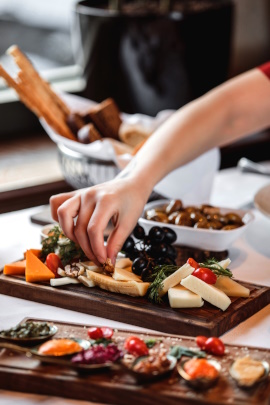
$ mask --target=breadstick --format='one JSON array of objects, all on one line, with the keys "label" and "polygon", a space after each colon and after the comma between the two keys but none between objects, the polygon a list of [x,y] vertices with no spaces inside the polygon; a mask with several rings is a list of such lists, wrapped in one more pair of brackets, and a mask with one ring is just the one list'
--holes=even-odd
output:
[{"label": "breadstick", "polygon": [[12,45],[6,52],[11,55],[16,63],[21,69],[24,72],[29,75],[31,80],[36,80],[36,84],[44,88],[45,91],[51,99],[51,102],[57,104],[58,106],[63,112],[66,116],[71,113],[66,104],[63,102],[51,88],[50,86],[37,72],[30,61],[22,51],[16,45]]},{"label": "breadstick", "polygon": [[50,126],[58,133],[68,138],[69,139],[76,140],[76,139],[67,126],[68,125],[59,124],[59,121],[55,118],[50,109],[50,106],[48,107],[38,100],[36,98],[31,88],[25,84],[21,83],[17,83],[5,70],[0,64],[0,76],[2,76],[9,86],[13,88],[17,93],[22,102],[32,111],[39,117],[43,117]]}]

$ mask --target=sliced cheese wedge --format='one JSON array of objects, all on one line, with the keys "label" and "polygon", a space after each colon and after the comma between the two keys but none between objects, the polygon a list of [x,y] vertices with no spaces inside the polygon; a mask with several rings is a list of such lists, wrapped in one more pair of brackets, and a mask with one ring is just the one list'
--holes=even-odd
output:
[{"label": "sliced cheese wedge", "polygon": [[130,268],[132,265],[132,261],[128,258],[122,258],[116,261],[116,267],[119,268],[125,269],[126,268]]},{"label": "sliced cheese wedge", "polygon": [[223,292],[212,285],[206,283],[195,276],[190,275],[181,281],[181,285],[182,285],[203,298],[204,300],[221,309],[224,311],[227,309],[231,302],[230,298]]},{"label": "sliced cheese wedge", "polygon": [[195,270],[193,267],[186,263],[172,274],[164,280],[162,290],[158,293],[161,297],[167,293],[169,289],[177,285],[181,282],[181,280],[190,275]]},{"label": "sliced cheese wedge", "polygon": [[184,287],[180,285],[179,286],[173,287],[168,290],[168,294],[169,302],[171,308],[188,308],[201,307],[204,303],[203,299],[197,294],[194,293]]},{"label": "sliced cheese wedge", "polygon": [[103,268],[102,266],[100,267],[96,265],[95,264],[94,262],[90,261],[86,262],[80,262],[81,265],[86,269],[90,270],[94,272],[102,273],[103,272]]},{"label": "sliced cheese wedge", "polygon": [[87,270],[87,278],[93,281],[95,285],[103,289],[114,292],[134,296],[144,296],[146,293],[150,283],[141,282],[139,283],[135,281],[118,281],[112,278],[111,276],[97,273]]},{"label": "sliced cheese wedge", "polygon": [[218,264],[225,269],[228,268],[229,264],[230,266],[231,261],[228,257],[227,259],[220,261]]},{"label": "sliced cheese wedge", "polygon": [[131,281],[133,280],[138,282],[142,282],[141,278],[132,272],[128,271],[128,270],[116,267],[115,266],[114,272],[112,276],[115,280],[120,281]]},{"label": "sliced cheese wedge", "polygon": [[227,295],[233,297],[249,297],[250,293],[250,290],[228,277],[224,276],[218,276],[217,281],[214,286],[225,293]]},{"label": "sliced cheese wedge", "polygon": [[86,276],[81,275],[81,276],[78,277],[78,280],[87,287],[91,287],[91,288],[95,286],[94,282],[86,277]]}]

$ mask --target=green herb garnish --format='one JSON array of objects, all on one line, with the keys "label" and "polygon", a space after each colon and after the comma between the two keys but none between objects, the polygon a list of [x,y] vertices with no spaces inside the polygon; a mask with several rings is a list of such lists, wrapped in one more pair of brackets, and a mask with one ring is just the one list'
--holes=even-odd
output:
[{"label": "green herb garnish", "polygon": [[155,346],[157,342],[157,340],[153,339],[147,339],[149,340],[145,340],[145,343],[148,348],[151,348]]},{"label": "green herb garnish", "polygon": [[50,334],[51,332],[51,328],[49,324],[45,322],[26,322],[9,329],[0,331],[0,335],[3,337],[20,338],[32,338],[46,336]]},{"label": "green herb garnish", "polygon": [[154,271],[148,279],[151,283],[148,289],[148,298],[151,302],[161,304],[163,301],[159,294],[163,287],[163,281],[169,276],[175,272],[180,267],[173,265],[161,265],[156,267],[155,266]]},{"label": "green herb garnish", "polygon": [[205,262],[201,263],[199,263],[200,267],[209,269],[218,276],[223,275],[221,276],[226,276],[231,278],[233,276],[232,272],[228,269],[224,269],[215,258],[210,258],[212,259],[207,259]]},{"label": "green herb garnish", "polygon": [[65,236],[63,232],[60,227],[57,225],[52,228],[47,238],[42,241],[42,249],[41,258],[45,261],[48,254],[51,253],[57,253],[61,260],[64,266],[74,260],[76,259],[81,260],[87,259],[82,249],[76,244]]},{"label": "green herb garnish", "polygon": [[180,346],[172,346],[169,354],[174,357],[178,359],[178,360],[181,359],[182,356],[191,357],[204,358],[206,357],[206,353],[204,351],[187,349],[186,347]]},{"label": "green herb garnish", "polygon": [[96,345],[100,345],[101,344],[105,347],[106,347],[110,344],[114,342],[110,339],[102,338],[100,338],[95,340],[90,340],[90,342],[92,346]]}]

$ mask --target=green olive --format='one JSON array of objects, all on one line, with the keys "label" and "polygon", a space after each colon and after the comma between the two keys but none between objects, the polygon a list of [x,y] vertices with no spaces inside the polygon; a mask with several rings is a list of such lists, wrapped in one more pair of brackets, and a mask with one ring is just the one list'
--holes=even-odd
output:
[{"label": "green olive", "polygon": [[242,219],[238,214],[231,212],[232,213],[228,213],[224,216],[227,218],[229,226],[231,224],[236,224],[243,225]]},{"label": "green olive", "polygon": [[232,230],[240,227],[242,225],[236,224],[232,224],[224,226],[221,230]]},{"label": "green olive", "polygon": [[166,212],[168,215],[176,211],[177,211],[181,210],[183,205],[181,200],[171,200],[169,204],[168,204],[166,208]]},{"label": "green olive", "polygon": [[168,219],[169,223],[174,224],[175,224],[175,220],[178,215],[180,212],[181,211],[176,211],[172,213],[168,216]]},{"label": "green olive", "polygon": [[192,221],[190,217],[189,213],[184,212],[180,212],[175,219],[175,224],[178,225],[192,227]]}]

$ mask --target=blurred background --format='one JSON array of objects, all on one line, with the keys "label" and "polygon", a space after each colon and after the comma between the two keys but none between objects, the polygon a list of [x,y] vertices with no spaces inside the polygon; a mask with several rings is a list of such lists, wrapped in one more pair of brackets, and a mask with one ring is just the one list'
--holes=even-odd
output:
[{"label": "blurred background", "polygon": [[[168,20],[157,23],[152,19],[130,18],[131,23],[111,11],[110,19],[99,13],[90,19],[82,11],[75,13],[76,0],[47,0],[42,2],[33,0],[0,0],[0,63],[10,72],[14,71],[12,60],[4,53],[11,44],[17,44],[29,57],[41,74],[52,83],[56,90],[84,96],[99,101],[109,96],[114,96],[122,111],[144,113],[152,115],[165,108],[177,108],[225,80],[260,64],[270,60],[270,0],[181,0],[182,6],[171,15],[169,25]],[[0,138],[2,145],[0,152],[0,192],[9,192],[29,186],[52,183],[50,187],[36,193],[35,205],[47,201],[49,194],[67,189],[58,166],[55,147],[44,133],[36,117],[19,102],[14,91],[6,87],[5,83],[0,77]],[[221,149],[221,168],[234,166],[241,157],[245,156],[256,161],[269,159],[269,133],[260,133]],[[37,159],[45,164],[36,172],[35,182],[26,183],[21,179],[33,174],[34,163]],[[21,157],[27,155],[26,160],[33,163],[25,172],[25,176],[19,175],[14,168],[21,167]],[[25,195],[15,193],[14,202],[19,195],[22,200],[18,207],[29,206],[29,201],[22,203]],[[44,176],[44,167],[50,167],[51,178]],[[2,210],[8,210],[8,200],[2,200]],[[104,2],[88,0],[88,4],[99,6]],[[139,50],[134,60],[134,50],[136,46]],[[166,78],[160,76],[160,71],[166,72]],[[128,0],[128,5],[141,2]],[[143,72],[142,78],[138,78],[138,70]],[[113,59],[116,48],[118,60]],[[115,7],[120,2],[110,1]],[[164,59],[165,51],[169,56]],[[169,2],[160,2],[167,6]],[[106,69],[99,68],[106,65]]]}]

